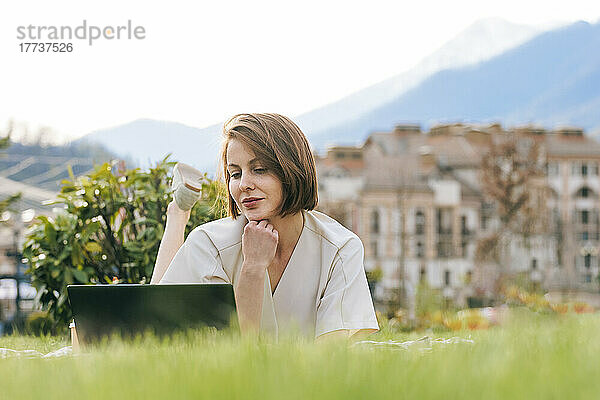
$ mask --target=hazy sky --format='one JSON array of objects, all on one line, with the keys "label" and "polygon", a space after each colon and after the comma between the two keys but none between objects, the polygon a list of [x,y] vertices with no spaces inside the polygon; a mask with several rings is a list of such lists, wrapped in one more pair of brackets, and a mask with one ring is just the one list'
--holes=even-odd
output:
[{"label": "hazy sky", "polygon": [[[294,116],[326,104],[366,86],[407,70],[479,18],[500,17],[516,23],[542,25],[579,20],[597,22],[600,17],[600,2],[591,0],[549,1],[505,0],[501,2],[476,0],[454,1],[304,1],[300,2],[260,1],[187,2],[183,1],[28,1],[3,2],[0,8],[0,129],[4,129],[10,118],[35,130],[42,126],[51,127],[60,137],[73,138],[94,130],[125,123],[138,118],[164,119],[202,127],[218,122],[237,112],[270,111]],[[131,24],[145,27],[145,40],[100,40],[91,46],[75,40],[73,53],[20,53],[17,26],[79,26],[85,18],[89,24],[104,27]]]}]

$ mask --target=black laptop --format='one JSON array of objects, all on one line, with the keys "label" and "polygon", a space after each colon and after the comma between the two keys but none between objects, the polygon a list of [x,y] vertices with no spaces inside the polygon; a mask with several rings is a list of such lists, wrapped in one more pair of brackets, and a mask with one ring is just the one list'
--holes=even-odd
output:
[{"label": "black laptop", "polygon": [[124,284],[115,285],[68,285],[67,289],[79,340],[83,343],[89,343],[111,334],[116,333],[125,338],[149,331],[160,336],[178,331],[206,327],[227,328],[235,317],[235,304],[232,284],[162,284],[158,285]]}]

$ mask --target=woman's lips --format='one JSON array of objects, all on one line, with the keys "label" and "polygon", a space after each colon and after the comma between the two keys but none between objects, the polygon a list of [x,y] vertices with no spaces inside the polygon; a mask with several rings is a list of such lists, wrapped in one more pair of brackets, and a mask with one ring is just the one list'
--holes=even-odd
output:
[{"label": "woman's lips", "polygon": [[241,203],[247,208],[252,208],[256,206],[258,202],[262,200],[263,199],[254,199],[256,200],[244,201]]}]

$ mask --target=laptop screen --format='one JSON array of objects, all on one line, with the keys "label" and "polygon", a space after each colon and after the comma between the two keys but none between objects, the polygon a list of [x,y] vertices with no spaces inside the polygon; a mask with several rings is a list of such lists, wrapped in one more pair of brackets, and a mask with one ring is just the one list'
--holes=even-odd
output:
[{"label": "laptop screen", "polygon": [[124,337],[130,337],[136,334],[151,331],[159,336],[177,331],[204,327],[227,328],[235,317],[235,304],[232,284],[223,284],[172,284],[150,285],[123,284],[113,285],[69,285],[67,289],[79,338],[83,342],[90,342],[111,334],[116,333]]}]

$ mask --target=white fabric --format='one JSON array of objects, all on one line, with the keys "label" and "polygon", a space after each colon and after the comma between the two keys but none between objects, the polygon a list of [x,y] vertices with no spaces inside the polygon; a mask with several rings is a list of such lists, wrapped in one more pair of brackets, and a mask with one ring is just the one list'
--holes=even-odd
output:
[{"label": "white fabric", "polygon": [[[315,211],[304,211],[304,226],[296,246],[273,295],[267,273],[265,280],[261,330],[277,335],[280,330],[296,329],[316,337],[328,332],[339,330],[379,330],[367,282],[363,264],[364,251],[362,243],[356,235],[325,214]],[[242,265],[241,238],[247,219],[240,215],[235,221],[229,217],[201,225],[193,230],[175,256],[162,279],[160,284],[185,283],[233,283],[235,287]]]}]

